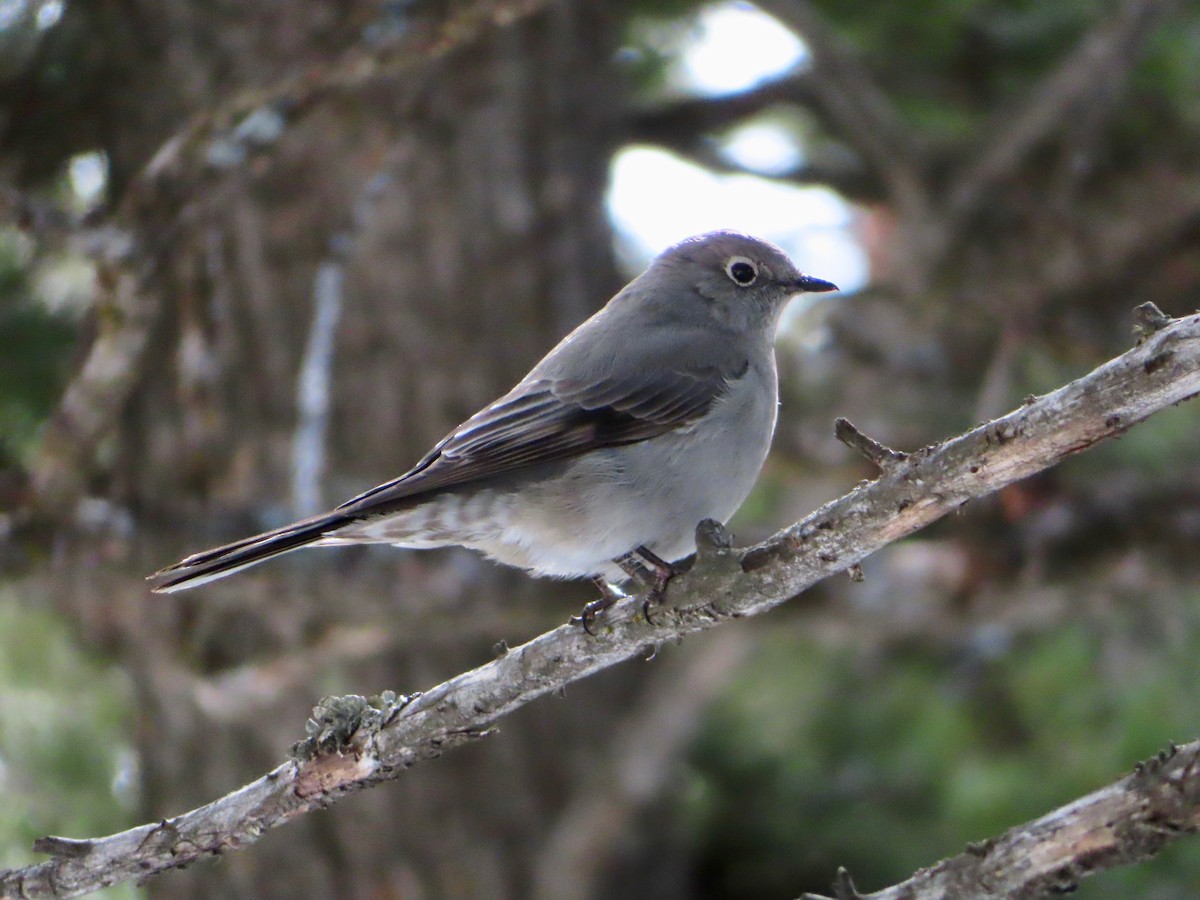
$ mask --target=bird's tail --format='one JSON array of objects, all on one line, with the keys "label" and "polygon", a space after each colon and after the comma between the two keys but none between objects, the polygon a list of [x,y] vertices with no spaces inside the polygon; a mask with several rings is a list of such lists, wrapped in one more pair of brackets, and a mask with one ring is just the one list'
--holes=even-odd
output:
[{"label": "bird's tail", "polygon": [[332,531],[357,517],[334,511],[290,524],[283,527],[192,555],[147,577],[152,590],[157,593],[169,593],[198,586],[226,576],[268,559],[314,543]]}]

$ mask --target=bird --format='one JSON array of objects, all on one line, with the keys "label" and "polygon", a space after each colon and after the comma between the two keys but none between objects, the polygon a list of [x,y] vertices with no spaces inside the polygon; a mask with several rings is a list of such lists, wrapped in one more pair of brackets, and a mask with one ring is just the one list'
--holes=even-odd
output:
[{"label": "bird", "polygon": [[774,340],[783,309],[796,295],[838,290],[835,284],[803,273],[780,247],[738,231],[720,230],[688,238],[666,249],[602,308],[560,341],[515,387],[452,430],[407,472],[352,498],[328,512],[190,556],[147,577],[153,592],[168,593],[199,586],[299,548],[370,543],[421,549],[460,545],[540,577],[593,579],[601,597],[587,605],[581,618],[585,628],[625,593],[617,586],[632,578],[651,586],[650,597],[659,599],[681,561],[695,552],[695,525],[706,518],[725,524],[751,491],[767,455],[777,419],[778,387]]}]

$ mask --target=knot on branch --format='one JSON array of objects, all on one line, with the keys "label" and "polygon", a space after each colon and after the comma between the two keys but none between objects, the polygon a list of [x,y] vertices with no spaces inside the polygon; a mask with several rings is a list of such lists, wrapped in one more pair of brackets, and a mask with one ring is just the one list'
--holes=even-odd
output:
[{"label": "knot on branch", "polygon": [[325,753],[335,753],[348,747],[353,736],[361,729],[376,731],[394,719],[395,715],[413,700],[416,695],[399,695],[392,691],[385,691],[369,698],[361,695],[328,696],[319,700],[305,726],[308,737],[292,745],[290,752],[291,757],[298,761],[308,760]]},{"label": "knot on branch", "polygon": [[861,454],[878,467],[884,473],[908,459],[907,454],[890,448],[864,434],[846,418],[840,417],[835,420],[835,435],[839,441]]},{"label": "knot on branch", "polygon": [[697,526],[695,532],[696,554],[690,568],[679,577],[684,582],[683,589],[673,595],[679,599],[668,604],[670,608],[681,609],[689,606],[689,597],[706,596],[717,598],[707,606],[718,614],[725,612],[735,584],[744,572],[737,553],[732,550],[732,540],[725,526],[714,519],[703,519]]},{"label": "knot on branch", "polygon": [[727,554],[732,544],[731,536],[723,524],[716,520],[709,518],[701,520],[696,526],[695,537],[697,563],[708,562],[718,559]]},{"label": "knot on branch", "polygon": [[1162,312],[1153,302],[1145,302],[1134,309],[1133,313],[1134,321],[1134,332],[1137,337],[1139,344],[1168,325],[1173,321],[1171,317]]}]

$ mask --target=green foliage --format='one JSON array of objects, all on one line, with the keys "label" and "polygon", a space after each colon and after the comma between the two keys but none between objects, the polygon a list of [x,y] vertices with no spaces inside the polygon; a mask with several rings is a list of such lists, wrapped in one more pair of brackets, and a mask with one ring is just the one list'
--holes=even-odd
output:
[{"label": "green foliage", "polygon": [[[129,745],[130,687],[124,673],[83,653],[63,622],[52,613],[24,608],[9,589],[0,589],[0,796],[0,868],[27,865],[41,860],[30,849],[33,839],[46,834],[85,837],[105,834],[133,825],[133,801],[128,784],[135,780],[128,770],[132,757]],[[135,897],[132,886],[110,892],[109,897]]]},{"label": "green foliage", "polygon": [[[1080,623],[1021,641],[1005,653],[966,648],[936,654],[927,647],[903,647],[866,659],[798,641],[793,634],[776,634],[745,670],[711,718],[694,752],[688,818],[704,848],[706,896],[743,898],[793,896],[806,889],[824,893],[838,864],[846,866],[864,891],[892,884],[944,856],[961,852],[964,841],[990,837],[1111,782],[1174,739],[1194,735],[1197,710],[1193,688],[1200,673],[1200,641],[1194,637],[1176,647],[1148,646],[1119,675],[1107,658],[1112,635],[1128,632],[1124,623],[1111,624],[1112,632]],[[1077,896],[1087,898],[1143,896],[1181,884],[1200,883],[1200,854],[1191,848],[1163,856],[1152,865],[1085,880]]]},{"label": "green foliage", "polygon": [[[1110,14],[1114,5],[1103,0],[1061,0],[1052,4],[1036,0],[922,0],[901,4],[867,0],[818,0],[823,13],[848,37],[868,61],[879,85],[883,85],[910,122],[931,138],[970,138],[976,128],[1002,108],[1019,106],[1038,79],[1052,71],[1098,21]],[[1133,88],[1140,102],[1126,104],[1126,122],[1133,134],[1142,134],[1176,116],[1193,123],[1200,119],[1200,94],[1195,89],[1195,73],[1200,65],[1200,17],[1191,17],[1180,27],[1159,30],[1149,42],[1148,51],[1133,75]]]},{"label": "green foliage", "polygon": [[42,422],[52,409],[65,381],[77,326],[69,315],[53,312],[37,299],[33,288],[31,262],[23,252],[20,236],[13,232],[0,231],[0,462],[7,458],[20,459],[28,452]]}]

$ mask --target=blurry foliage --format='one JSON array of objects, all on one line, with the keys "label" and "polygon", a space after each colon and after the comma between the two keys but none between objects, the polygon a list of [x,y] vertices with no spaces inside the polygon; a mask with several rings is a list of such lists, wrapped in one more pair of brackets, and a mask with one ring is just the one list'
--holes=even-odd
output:
[{"label": "blurry foliage", "polygon": [[10,462],[20,462],[31,449],[40,425],[56,403],[68,375],[78,329],[71,313],[51,311],[38,297],[34,289],[34,266],[20,234],[12,231],[0,231],[0,469]]},{"label": "blurry foliage", "polygon": [[[697,874],[698,896],[745,898],[795,896],[801,889],[825,892],[836,865],[846,865],[860,888],[875,890],[908,877],[914,870],[962,850],[965,842],[992,836],[1107,784],[1175,738],[1194,736],[1196,719],[1194,687],[1200,675],[1200,640],[1160,641],[1119,677],[1105,661],[1103,629],[1085,622],[1019,640],[1008,652],[995,655],[970,649],[903,645],[880,654],[857,654],[806,643],[787,633],[772,636],[719,704],[693,751],[687,809],[708,866]],[[1148,866],[1105,874],[1083,882],[1078,897],[1180,896],[1162,892],[1183,884],[1200,884],[1200,855],[1186,842]]]},{"label": "blurry foliage", "polygon": [[664,94],[678,93],[677,86],[672,84],[672,73],[678,58],[690,40],[694,39],[698,28],[698,5],[688,0],[642,0],[633,5],[637,13],[627,18],[622,43],[614,61],[635,97],[660,99]]},{"label": "blurry foliage", "polygon": [[[1114,5],[1106,0],[1062,0],[1053,4],[1035,0],[919,0],[915,3],[893,4],[869,0],[816,0],[823,13],[854,41],[878,79],[911,122],[932,138],[967,138],[1001,109],[1021,105],[1037,81],[1060,63],[1101,16],[1111,12]],[[1148,128],[1166,128],[1171,122],[1196,121],[1200,113],[1200,95],[1195,89],[1195,74],[1200,68],[1200,15],[1177,17],[1174,28],[1157,30],[1132,80],[1138,102],[1125,104],[1121,122],[1135,145],[1144,140]]]},{"label": "blurry foliage", "polygon": [[[0,593],[0,759],[0,868],[35,863],[42,858],[29,850],[34,839],[47,834],[83,837],[108,833],[133,825],[136,780],[129,743],[131,692],[127,678],[119,670],[84,652],[61,619],[53,613],[27,608],[10,588]],[[110,897],[136,897],[132,885],[106,893]]]}]

